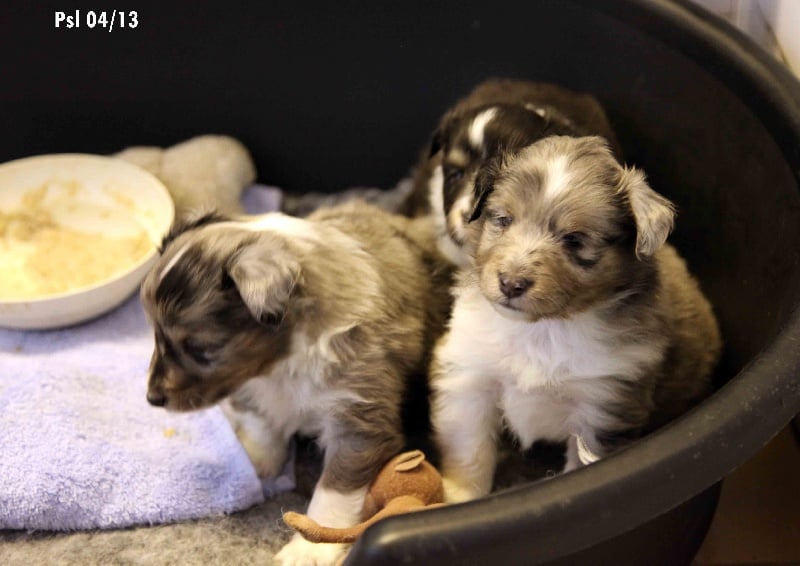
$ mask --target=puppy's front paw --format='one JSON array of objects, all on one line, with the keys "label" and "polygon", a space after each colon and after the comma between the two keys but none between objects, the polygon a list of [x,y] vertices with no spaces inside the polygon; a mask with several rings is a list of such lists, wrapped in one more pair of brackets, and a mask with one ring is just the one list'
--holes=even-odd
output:
[{"label": "puppy's front paw", "polygon": [[289,454],[288,439],[290,435],[286,435],[272,427],[264,418],[254,411],[235,408],[233,401],[225,400],[221,404],[224,413],[260,478],[265,479],[271,479],[279,476],[283,469]]},{"label": "puppy's front paw", "polygon": [[458,481],[452,478],[444,477],[442,481],[443,482],[444,500],[448,503],[458,503],[472,500],[487,495],[473,485]]},{"label": "puppy's front paw", "polygon": [[276,554],[275,558],[281,566],[334,566],[343,558],[346,552],[348,545],[344,544],[322,543],[311,543],[297,534]]}]

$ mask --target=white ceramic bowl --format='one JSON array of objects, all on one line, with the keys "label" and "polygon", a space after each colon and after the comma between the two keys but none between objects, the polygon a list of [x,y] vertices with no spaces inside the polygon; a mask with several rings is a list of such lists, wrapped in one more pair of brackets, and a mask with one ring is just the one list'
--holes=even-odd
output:
[{"label": "white ceramic bowl", "polygon": [[[27,271],[20,271],[30,249],[17,237],[4,232],[3,224],[10,226],[9,219],[34,207],[50,221],[56,230],[67,230],[81,240],[87,233],[97,245],[83,246],[80,251],[94,254],[108,242],[137,241],[136,258],[114,253],[112,272],[98,280],[84,282],[75,287],[22,298],[0,285],[0,322],[0,327],[26,329],[43,329],[67,326],[93,318],[115,307],[131,295],[155,260],[159,243],[173,221],[175,209],[168,191],[158,179],[143,169],[114,158],[81,154],[58,154],[26,158],[0,164],[0,277],[6,277],[10,288],[10,277],[29,277]],[[81,269],[81,261],[70,262],[72,255],[61,250],[52,260],[73,269]],[[51,250],[39,246],[37,252],[39,260]],[[32,283],[30,289],[39,288]]]}]

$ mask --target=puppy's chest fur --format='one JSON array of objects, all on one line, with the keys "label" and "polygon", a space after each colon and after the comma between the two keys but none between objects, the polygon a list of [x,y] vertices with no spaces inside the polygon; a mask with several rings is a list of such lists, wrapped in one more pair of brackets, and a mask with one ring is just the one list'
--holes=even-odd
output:
[{"label": "puppy's chest fur", "polygon": [[626,341],[625,329],[610,327],[597,312],[588,312],[565,319],[548,319],[533,323],[511,319],[498,313],[476,287],[467,285],[458,290],[448,337],[440,346],[439,356],[464,369],[462,379],[481,381],[489,378],[489,387],[503,405],[526,406],[535,411],[539,404],[530,401],[545,401],[561,408],[579,410],[586,405],[597,406],[615,399],[615,390],[625,382],[638,380],[661,361],[667,340],[656,340],[645,343]]},{"label": "puppy's chest fur", "polygon": [[242,385],[233,395],[233,402],[256,411],[275,428],[290,432],[297,431],[309,435],[316,435],[323,429],[325,416],[331,414],[338,404],[345,402],[358,401],[356,393],[345,390],[331,388],[326,379],[336,363],[318,342],[311,341],[306,337],[298,334],[294,337],[290,354],[276,365],[270,376],[253,378]]}]

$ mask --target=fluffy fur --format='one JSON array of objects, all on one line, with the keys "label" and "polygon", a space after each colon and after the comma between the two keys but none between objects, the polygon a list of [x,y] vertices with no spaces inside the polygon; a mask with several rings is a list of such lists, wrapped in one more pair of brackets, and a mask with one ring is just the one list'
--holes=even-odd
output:
[{"label": "fluffy fur", "polygon": [[712,310],[675,250],[665,242],[673,224],[673,205],[650,188],[641,172],[621,167],[602,138],[554,136],[539,141],[515,154],[501,156],[478,175],[465,243],[471,262],[460,274],[449,330],[436,347],[432,369],[434,429],[441,454],[446,496],[449,501],[471,499],[490,492],[495,464],[497,435],[504,425],[528,448],[535,440],[568,441],[567,470],[604,456],[687,410],[709,392],[711,374],[722,345]]},{"label": "fluffy fur", "polygon": [[572,136],[599,135],[609,141],[619,158],[621,151],[605,113],[597,100],[590,95],[576,92],[556,85],[504,79],[492,79],[480,84],[467,96],[456,103],[442,118],[432,137],[430,145],[423,154],[415,172],[413,191],[407,203],[407,212],[412,215],[432,213],[436,222],[440,249],[456,265],[465,265],[469,259],[462,249],[465,236],[465,216],[472,208],[472,189],[478,171],[493,158],[504,152],[517,150],[545,137],[553,135],[568,135]]},{"label": "fluffy fur", "polygon": [[[410,220],[358,203],[319,211],[304,220],[275,213],[256,217],[229,219],[211,214],[176,227],[165,241],[161,259],[145,279],[140,295],[155,329],[156,345],[150,369],[148,401],[171,410],[195,410],[221,401],[260,474],[273,476],[283,467],[289,438],[297,432],[315,436],[325,451],[325,466],[308,508],[308,515],[321,524],[344,527],[357,523],[367,486],[383,464],[403,448],[402,408],[413,377],[422,374],[429,360],[429,345],[441,329],[448,307],[448,272],[440,267],[432,232],[425,220]],[[277,556],[286,565],[313,558],[320,564],[334,563],[344,549],[333,545],[314,545],[297,536]]]}]

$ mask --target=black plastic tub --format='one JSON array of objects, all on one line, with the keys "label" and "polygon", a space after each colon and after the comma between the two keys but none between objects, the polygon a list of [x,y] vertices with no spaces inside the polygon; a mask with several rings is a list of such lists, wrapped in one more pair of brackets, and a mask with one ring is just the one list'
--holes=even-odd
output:
[{"label": "black plastic tub", "polygon": [[476,83],[492,75],[557,82],[596,94],[606,106],[630,161],[646,170],[653,186],[677,203],[681,212],[673,239],[698,275],[719,316],[727,347],[717,375],[719,391],[689,414],[628,449],[576,473],[503,492],[477,502],[388,520],[370,529],[349,555],[348,563],[479,564],[677,564],[689,562],[703,538],[715,507],[719,481],[764,445],[800,411],[800,190],[800,86],[784,69],[733,28],[685,2],[650,0],[569,0],[501,2],[452,0],[422,3],[332,2],[313,10],[297,3],[234,5],[228,2],[134,3],[139,25],[134,29],[55,29],[54,13],[69,6],[17,2],[0,19],[0,160],[60,151],[110,152],[135,143],[168,145],[203,132],[229,133],[241,139],[253,152],[262,180],[294,191],[332,191],[355,185],[390,186],[405,175],[442,110]]}]

